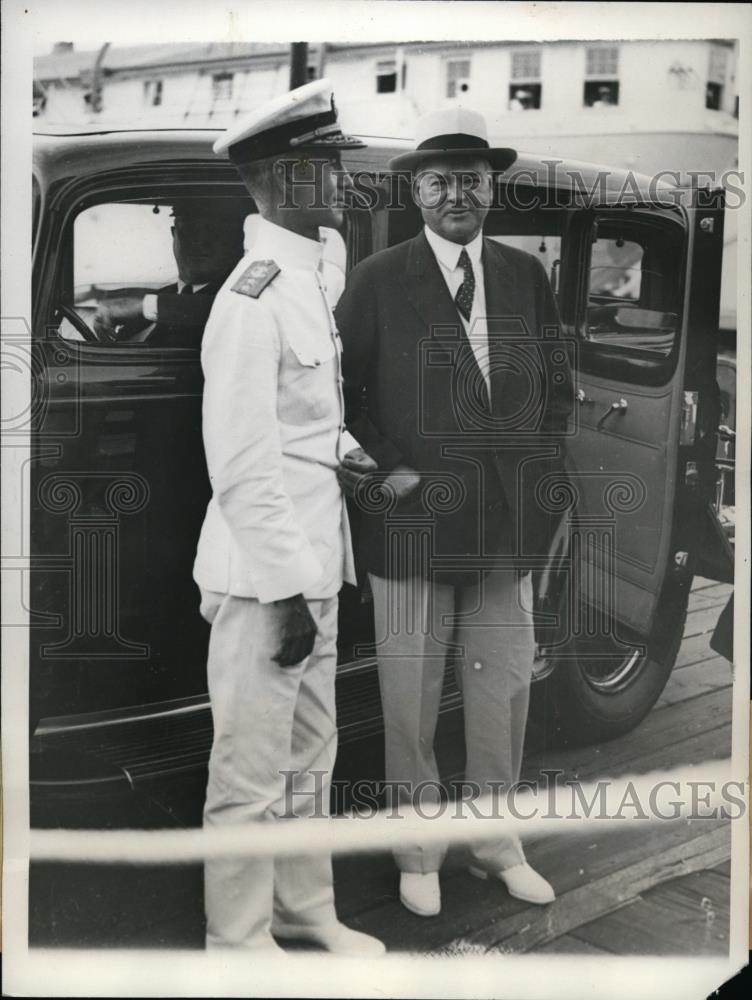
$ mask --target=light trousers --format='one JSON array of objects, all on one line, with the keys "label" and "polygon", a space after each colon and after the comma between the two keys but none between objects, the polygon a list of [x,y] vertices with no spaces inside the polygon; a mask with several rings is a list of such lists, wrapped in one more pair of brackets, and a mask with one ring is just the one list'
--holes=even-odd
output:
[{"label": "light trousers", "polygon": [[[272,659],[280,645],[281,608],[255,600],[203,591],[201,612],[212,623],[208,660],[208,684],[214,728],[204,815],[204,828],[246,824],[251,846],[256,823],[293,816],[328,816],[331,779],[337,744],[335,696],[337,597],[307,602],[318,629],[312,654],[297,666],[282,668]],[[261,856],[235,860],[206,860],[205,871],[206,947],[262,948],[270,946],[272,929],[328,924],[336,920],[330,856],[317,854],[289,858]]]},{"label": "light trousers", "polygon": [[[455,668],[463,698],[466,758],[465,780],[487,794],[519,780],[535,648],[532,614],[532,574],[520,578],[515,569],[493,570],[473,585],[456,586],[415,577],[391,580],[370,575],[374,604],[376,649],[385,728],[386,781],[404,784],[414,791],[419,785],[422,805],[440,801],[440,788],[434,746],[447,654],[450,644],[460,647]],[[501,835],[497,841],[472,848],[475,862],[488,870],[501,870],[525,861],[518,837]],[[418,843],[394,852],[401,871],[425,873],[439,871],[447,846],[424,846]],[[398,798],[410,802],[411,791],[402,791]]]}]

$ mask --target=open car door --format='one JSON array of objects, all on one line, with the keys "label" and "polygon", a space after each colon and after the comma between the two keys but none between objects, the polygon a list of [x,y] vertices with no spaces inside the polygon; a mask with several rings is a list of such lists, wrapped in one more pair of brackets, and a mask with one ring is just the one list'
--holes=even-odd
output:
[{"label": "open car door", "polygon": [[578,331],[576,433],[568,439],[568,465],[573,491],[570,514],[570,581],[564,607],[567,655],[550,657],[555,666],[545,685],[547,709],[556,713],[560,735],[587,742],[628,731],[649,711],[667,681],[681,640],[692,576],[701,567],[716,486],[715,457],[719,409],[715,374],[723,235],[723,192],[675,190],[671,205],[664,192],[659,203],[610,204],[572,213],[561,280],[571,291],[562,308]]},{"label": "open car door", "polygon": [[[34,261],[35,345],[44,402],[32,438],[31,490],[32,597],[30,723],[42,733],[111,726],[117,715],[157,712],[161,703],[174,702],[187,707],[206,698],[205,653],[209,628],[198,613],[198,593],[190,576],[196,541],[210,491],[201,438],[202,372],[197,331],[175,326],[187,342],[155,342],[140,333],[111,342],[96,331],[96,316],[100,304],[133,291],[173,292],[176,269],[174,204],[238,203],[233,246],[242,254],[243,211],[237,187],[215,168],[219,183],[206,185],[207,167],[194,167],[187,182],[177,183],[167,163],[61,184],[43,220]],[[185,749],[176,738],[165,746],[164,759],[178,760]],[[143,318],[146,333],[159,326]]]}]

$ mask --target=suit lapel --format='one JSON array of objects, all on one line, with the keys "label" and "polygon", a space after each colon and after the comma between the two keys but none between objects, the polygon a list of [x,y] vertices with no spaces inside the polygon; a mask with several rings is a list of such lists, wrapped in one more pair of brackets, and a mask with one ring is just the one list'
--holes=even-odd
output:
[{"label": "suit lapel", "polygon": [[515,350],[508,339],[511,334],[517,340],[521,333],[514,304],[518,296],[511,267],[501,247],[493,240],[485,238],[483,242],[483,262],[490,365],[491,401],[493,415],[501,415],[504,409],[505,385],[510,373],[510,350]]},{"label": "suit lapel", "polygon": [[401,280],[409,300],[423,321],[431,330],[438,326],[462,326],[461,321],[435,256],[422,230],[411,242],[408,251],[407,266]]},{"label": "suit lapel", "polygon": [[406,270],[400,279],[408,299],[427,328],[429,335],[441,340],[447,346],[453,342],[457,349],[455,363],[461,362],[463,387],[458,390],[468,399],[468,394],[476,397],[481,408],[488,413],[490,406],[485,381],[476,360],[462,321],[435,256],[422,230],[410,243]]},{"label": "suit lapel", "polygon": [[489,335],[497,336],[509,329],[509,321],[514,310],[510,309],[516,297],[516,290],[509,265],[501,247],[494,240],[483,238],[483,265],[486,301],[486,310]]}]

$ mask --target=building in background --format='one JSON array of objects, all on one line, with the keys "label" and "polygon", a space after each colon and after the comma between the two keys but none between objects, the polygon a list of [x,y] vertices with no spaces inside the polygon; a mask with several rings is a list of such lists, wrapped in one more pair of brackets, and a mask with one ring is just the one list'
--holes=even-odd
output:
[{"label": "building in background", "polygon": [[[685,169],[725,169],[733,164],[736,153],[738,97],[736,82],[737,44],[728,40],[681,40],[677,41],[458,43],[310,45],[308,70],[310,79],[326,74],[333,80],[341,115],[355,131],[410,137],[416,116],[452,101],[466,101],[487,114],[495,138],[515,142],[531,150],[598,161],[608,152],[608,161],[652,173],[668,167],[680,147]],[[34,60],[34,114],[46,123],[90,123],[138,119],[149,125],[226,127],[239,114],[288,89],[289,46],[284,44],[216,43],[157,45],[78,52],[71,43],[59,43],[52,53]]]},{"label": "building in background", "polygon": [[[448,103],[462,101],[484,112],[495,141],[543,155],[602,162],[651,174],[666,170],[713,171],[717,177],[736,166],[738,132],[737,41],[716,40],[429,43],[310,44],[308,78],[331,77],[344,127],[360,134],[411,137],[416,116]],[[33,105],[38,129],[61,126],[228,127],[238,115],[287,90],[289,78],[289,44],[195,43],[125,47],[105,45],[97,51],[78,52],[72,43],[59,43],[50,54],[35,59]],[[735,283],[725,282],[722,325],[731,330],[735,325]],[[723,270],[730,275],[736,240],[735,218],[728,218],[729,266]]]}]

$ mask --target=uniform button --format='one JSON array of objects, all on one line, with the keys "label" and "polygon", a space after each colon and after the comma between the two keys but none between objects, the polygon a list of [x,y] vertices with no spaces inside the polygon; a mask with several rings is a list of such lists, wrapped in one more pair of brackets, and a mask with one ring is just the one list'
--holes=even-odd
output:
[{"label": "uniform button", "polygon": [[482,665],[480,661],[475,661],[473,665],[473,668],[478,671],[482,669]]},{"label": "uniform button", "polygon": [[317,367],[318,366],[321,364],[320,359],[316,358],[315,360],[314,358],[314,363]]}]

